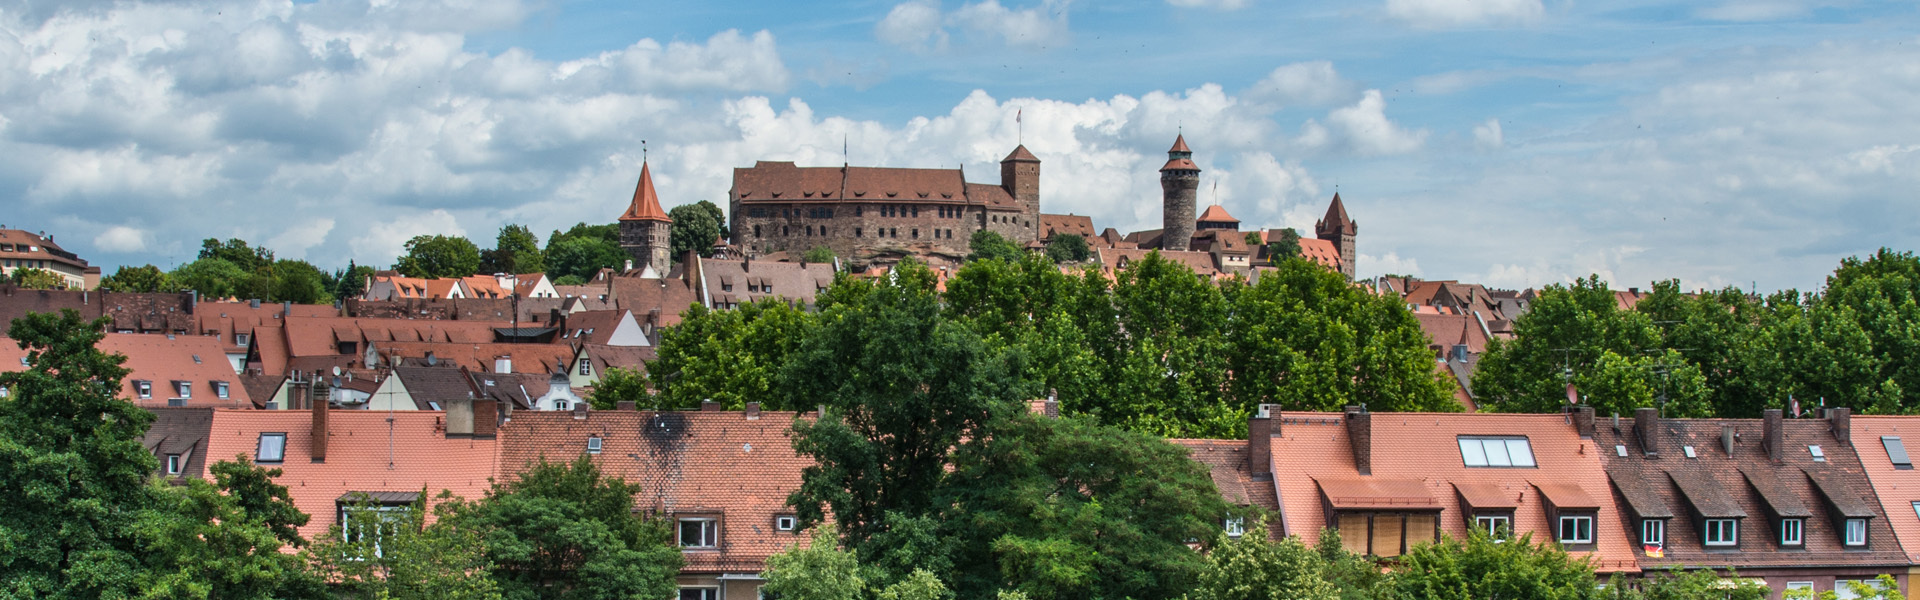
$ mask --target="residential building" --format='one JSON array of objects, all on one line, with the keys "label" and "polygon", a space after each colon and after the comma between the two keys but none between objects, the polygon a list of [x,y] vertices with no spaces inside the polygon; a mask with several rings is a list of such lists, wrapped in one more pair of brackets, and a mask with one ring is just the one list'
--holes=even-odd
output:
[{"label": "residential building", "polygon": [[236,373],[244,373],[246,359],[255,328],[278,327],[279,321],[287,316],[314,317],[338,317],[339,309],[331,306],[294,304],[290,303],[264,304],[257,299],[244,302],[199,302],[193,312],[197,331],[200,335],[212,337],[224,346],[226,358]]},{"label": "residential building", "polygon": [[[1853,416],[1848,438],[1877,499],[1884,522],[1871,524],[1892,532],[1907,563],[1906,583],[1911,594],[1914,575],[1920,566],[1920,472],[1914,469],[1911,455],[1905,442],[1906,433],[1920,431],[1920,417],[1902,416]],[[1783,452],[1793,449],[1783,442]]]},{"label": "residential building", "polygon": [[593,388],[610,368],[620,368],[636,372],[644,376],[647,371],[647,363],[658,359],[657,349],[651,346],[616,346],[589,344],[581,344],[575,357],[573,367],[568,374],[572,388]]},{"label": "residential building", "polygon": [[92,290],[97,288],[101,275],[101,269],[96,266],[89,266],[87,261],[62,248],[54,242],[53,236],[21,230],[0,228],[0,275],[11,276],[17,269],[32,268],[50,272],[61,278],[64,288],[72,290]]},{"label": "residential building", "polygon": [[[1828,408],[1826,418],[1784,419],[1780,410],[1766,410],[1763,419],[1662,419],[1655,408],[1642,408],[1629,418],[1592,426],[1598,453],[1620,508],[1613,518],[1633,539],[1635,559],[1646,571],[1708,570],[1766,582],[1778,599],[1787,589],[1842,590],[1845,582],[1892,574],[1905,587],[1909,560],[1883,507],[1851,441],[1850,410]],[[1912,506],[1900,506],[1906,517],[1913,517]]]},{"label": "residential building", "polygon": [[214,408],[149,408],[156,418],[143,437],[141,445],[155,456],[158,463],[156,475],[171,480],[209,478],[206,467]]},{"label": "residential building", "polygon": [[194,315],[198,302],[195,293],[114,293],[78,290],[27,290],[8,284],[0,284],[0,323],[7,323],[31,313],[59,313],[64,310],[74,310],[81,318],[89,321],[103,317],[111,319],[106,331],[122,333],[168,333],[186,335],[197,331]]},{"label": "residential building", "polygon": [[[126,359],[121,366],[129,371],[116,395],[143,407],[189,407],[256,408],[253,400],[225,359],[223,348],[218,341],[206,336],[107,333],[95,347],[103,353],[124,355]],[[0,337],[0,371],[23,371],[30,368],[28,355],[15,340]]]}]

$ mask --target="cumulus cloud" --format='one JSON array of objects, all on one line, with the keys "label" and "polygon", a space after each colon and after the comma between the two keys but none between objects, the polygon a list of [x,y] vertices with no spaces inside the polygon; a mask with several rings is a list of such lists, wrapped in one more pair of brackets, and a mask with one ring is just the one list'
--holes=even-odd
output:
[{"label": "cumulus cloud", "polygon": [[1356,274],[1360,277],[1374,277],[1386,275],[1398,275],[1418,277],[1425,276],[1416,258],[1408,257],[1404,258],[1395,252],[1389,252],[1383,255],[1375,256],[1362,252],[1357,255],[1355,264]]},{"label": "cumulus cloud", "polygon": [[147,250],[146,233],[142,230],[126,226],[112,226],[93,239],[93,244],[102,251],[118,253],[128,253],[141,252]]},{"label": "cumulus cloud", "polygon": [[1540,0],[1387,0],[1386,11],[1388,16],[1414,27],[1434,29],[1485,26],[1505,26],[1529,24],[1537,21],[1545,14]]},{"label": "cumulus cloud", "polygon": [[915,0],[896,5],[875,27],[875,35],[880,41],[900,47],[916,50],[945,50],[949,35],[943,28],[943,18],[938,0]]},{"label": "cumulus cloud", "polygon": [[1705,19],[1724,21],[1745,22],[1774,21],[1802,17],[1811,13],[1816,8],[1830,3],[1823,2],[1810,2],[1799,0],[1732,0],[1700,8],[1695,14]]},{"label": "cumulus cloud", "polygon": [[1275,108],[1297,106],[1319,107],[1331,105],[1351,100],[1357,91],[1357,86],[1339,74],[1330,61],[1298,62],[1278,67],[1241,94],[1244,99],[1259,106]]},{"label": "cumulus cloud", "polygon": [[354,260],[362,264],[386,264],[404,253],[406,242],[417,236],[434,235],[464,236],[467,232],[448,211],[436,209],[428,212],[399,215],[380,215],[369,218],[362,234],[352,240],[350,244]]},{"label": "cumulus cloud", "polygon": [[1378,90],[1367,90],[1354,105],[1335,109],[1327,115],[1325,124],[1310,120],[1303,128],[1299,141],[1301,145],[1314,148],[1325,147],[1345,150],[1361,155],[1387,155],[1408,153],[1420,148],[1427,136],[1426,130],[1407,130],[1395,124],[1385,116],[1385,100]]},{"label": "cumulus cloud", "polygon": [[1061,45],[1070,38],[1067,11],[1070,0],[1043,0],[1036,6],[1025,8],[1010,8],[995,0],[983,0],[965,4],[953,11],[943,13],[939,0],[912,0],[894,6],[875,27],[875,37],[881,42],[918,52],[947,50],[951,38],[950,27],[974,37],[1013,47],[1040,49]]},{"label": "cumulus cloud", "polygon": [[1498,149],[1504,146],[1504,135],[1499,120],[1490,118],[1484,123],[1474,128],[1473,133],[1477,147],[1488,150]]},{"label": "cumulus cloud", "polygon": [[1220,10],[1237,10],[1246,7],[1249,0],[1166,0],[1169,5],[1185,8],[1208,8]]},{"label": "cumulus cloud", "polygon": [[336,224],[334,218],[317,218],[310,221],[299,221],[281,233],[268,240],[267,246],[274,249],[278,258],[299,260],[306,259],[308,250],[323,243]]}]

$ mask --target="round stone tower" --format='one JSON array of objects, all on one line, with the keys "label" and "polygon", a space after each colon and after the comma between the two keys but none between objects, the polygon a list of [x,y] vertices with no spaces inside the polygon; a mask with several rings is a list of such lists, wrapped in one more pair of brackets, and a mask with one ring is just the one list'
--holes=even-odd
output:
[{"label": "round stone tower", "polygon": [[1163,192],[1163,228],[1160,248],[1169,251],[1188,251],[1195,229],[1196,201],[1200,170],[1191,160],[1191,153],[1181,134],[1169,151],[1169,161],[1160,169]]}]

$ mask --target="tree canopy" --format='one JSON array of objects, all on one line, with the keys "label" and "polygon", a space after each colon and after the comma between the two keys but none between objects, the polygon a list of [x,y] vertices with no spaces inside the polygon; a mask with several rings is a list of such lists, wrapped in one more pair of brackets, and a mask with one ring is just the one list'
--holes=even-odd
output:
[{"label": "tree canopy", "polygon": [[489,274],[497,273],[516,274],[542,273],[546,271],[544,253],[541,249],[540,241],[525,225],[509,224],[501,227],[496,238],[495,247],[481,252],[481,263],[478,272]]},{"label": "tree canopy", "polygon": [[676,261],[684,257],[686,252],[691,251],[702,257],[711,257],[713,244],[726,232],[726,215],[721,208],[706,199],[695,203],[676,206],[667,212],[672,221],[669,239],[671,258]]},{"label": "tree canopy", "polygon": [[141,266],[120,266],[113,274],[102,278],[97,289],[104,292],[139,293],[161,293],[178,291],[179,287],[166,273],[153,265],[149,264]]},{"label": "tree canopy", "polygon": [[479,272],[481,260],[479,249],[469,240],[460,236],[438,235],[420,235],[412,238],[405,245],[405,254],[397,258],[394,267],[402,276],[422,278],[455,278],[472,276]]},{"label": "tree canopy", "polygon": [[995,232],[984,230],[976,230],[971,236],[969,242],[970,253],[966,259],[970,261],[982,259],[999,259],[1009,261],[1017,261],[1026,252],[1019,245]]}]

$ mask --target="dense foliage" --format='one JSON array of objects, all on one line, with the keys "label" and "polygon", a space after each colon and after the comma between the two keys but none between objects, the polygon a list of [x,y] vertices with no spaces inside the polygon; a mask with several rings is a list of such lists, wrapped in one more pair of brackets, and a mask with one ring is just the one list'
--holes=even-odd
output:
[{"label": "dense foliage", "polygon": [[706,199],[695,203],[676,206],[667,212],[672,224],[669,234],[670,255],[674,261],[680,261],[689,250],[702,257],[711,257],[713,244],[726,233],[726,214],[721,208]]},{"label": "dense foliage", "polygon": [[161,293],[178,291],[179,287],[166,273],[153,265],[149,264],[141,266],[121,266],[112,274],[102,278],[99,283],[98,290],[105,292],[136,293]]},{"label": "dense foliage", "polygon": [[1528,313],[1515,323],[1516,340],[1494,342],[1480,363],[1474,385],[1485,406],[1501,411],[1542,412],[1559,410],[1569,382],[1602,414],[1655,405],[1671,416],[1753,418],[1766,408],[1788,408],[1794,398],[1807,410],[1820,405],[1849,405],[1874,414],[1898,414],[1920,412],[1920,333],[1910,325],[1920,321],[1920,257],[1883,249],[1870,257],[1845,259],[1817,295],[1788,290],[1761,297],[1738,289],[1683,294],[1677,281],[1661,282],[1629,309],[1596,276],[1542,290]]},{"label": "dense foliage", "polygon": [[479,272],[483,274],[525,274],[542,273],[546,270],[544,253],[541,249],[539,239],[524,225],[510,224],[502,227],[497,234],[495,247],[482,251]]},{"label": "dense foliage", "polygon": [[[620,246],[618,224],[591,225],[579,223],[564,232],[556,230],[548,237],[545,253],[546,272],[556,285],[576,285],[592,280],[602,268],[622,269],[629,256]],[[567,278],[567,283],[560,282]]]},{"label": "dense foliage", "polygon": [[394,269],[403,276],[421,278],[457,278],[471,276],[479,272],[481,257],[479,248],[471,241],[456,235],[418,235],[406,242],[405,253],[395,260]]}]

